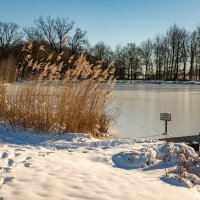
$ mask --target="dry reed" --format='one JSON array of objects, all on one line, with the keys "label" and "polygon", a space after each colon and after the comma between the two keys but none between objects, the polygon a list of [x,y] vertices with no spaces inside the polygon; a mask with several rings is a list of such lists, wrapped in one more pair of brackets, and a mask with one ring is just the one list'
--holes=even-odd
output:
[{"label": "dry reed", "polygon": [[[21,70],[27,69],[26,77],[33,81],[20,84],[0,87],[0,120],[15,127],[22,127],[27,129],[31,129],[44,132],[65,133],[69,132],[76,133],[91,133],[93,136],[98,137],[105,136],[108,132],[110,126],[118,113],[118,109],[116,106],[112,107],[112,97],[111,93],[114,82],[114,71],[111,65],[103,71],[101,63],[91,64],[87,61],[85,54],[81,54],[76,60],[72,56],[67,63],[73,62],[73,67],[69,69],[63,74],[61,72],[64,65],[62,59],[62,53],[58,55],[56,61],[52,63],[52,53],[43,61],[33,61],[31,54],[31,44],[30,44],[22,50],[25,52],[24,58],[21,62]],[[62,78],[62,81],[51,81],[53,80]],[[46,51],[43,47],[41,51]],[[45,79],[49,81],[40,81]]]},{"label": "dry reed", "polygon": [[15,59],[14,60],[13,56],[10,56],[4,59],[0,62],[0,83],[9,83],[16,82],[17,78],[17,74],[18,72]]}]

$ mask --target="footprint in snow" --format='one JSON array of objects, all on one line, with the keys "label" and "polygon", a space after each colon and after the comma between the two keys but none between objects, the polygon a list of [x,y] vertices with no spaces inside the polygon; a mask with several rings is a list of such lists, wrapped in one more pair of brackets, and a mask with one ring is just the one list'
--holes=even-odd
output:
[{"label": "footprint in snow", "polygon": [[11,158],[12,158],[16,157],[16,154],[15,153],[5,152],[0,152],[0,159]]},{"label": "footprint in snow", "polygon": [[27,161],[25,160],[29,160],[33,157],[27,156],[29,157],[23,157],[19,159],[17,159],[18,164],[19,163]]},{"label": "footprint in snow", "polygon": [[7,184],[12,183],[12,182],[14,178],[15,177],[5,177],[4,180],[4,184]]},{"label": "footprint in snow", "polygon": [[13,166],[14,164],[14,160],[13,160],[10,158],[9,158],[6,160],[7,166]]},{"label": "footprint in snow", "polygon": [[8,167],[2,167],[0,170],[0,172],[1,174],[6,173],[10,173],[12,169]]},{"label": "footprint in snow", "polygon": [[46,156],[52,154],[54,152],[40,152],[39,151],[38,156]]},{"label": "footprint in snow", "polygon": [[40,152],[39,151],[38,156],[46,156],[46,153],[42,152]]},{"label": "footprint in snow", "polygon": [[21,153],[15,153],[15,157],[17,157],[21,155]]},{"label": "footprint in snow", "polygon": [[27,167],[28,168],[32,165],[30,163],[22,162],[18,164],[17,167],[18,168],[22,168]]},{"label": "footprint in snow", "polygon": [[47,155],[53,154],[55,152],[46,152]]},{"label": "footprint in snow", "polygon": [[9,154],[6,152],[0,152],[0,159],[2,159],[7,158]]},{"label": "footprint in snow", "polygon": [[33,157],[28,156],[30,157],[26,157],[25,160],[29,160]]},{"label": "footprint in snow", "polygon": [[14,177],[4,177],[0,179],[0,186],[2,186],[4,184],[9,184],[13,182]]},{"label": "footprint in snow", "polygon": [[31,166],[31,163],[24,163],[24,166],[28,168],[29,167]]}]

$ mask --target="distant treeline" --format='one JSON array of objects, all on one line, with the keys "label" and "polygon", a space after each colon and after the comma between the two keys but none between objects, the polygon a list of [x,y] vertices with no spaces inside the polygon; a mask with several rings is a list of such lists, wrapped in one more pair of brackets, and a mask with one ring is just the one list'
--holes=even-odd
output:
[{"label": "distant treeline", "polygon": [[[62,59],[69,59],[73,56],[77,56],[84,52],[87,56],[89,62],[94,63],[100,60],[105,68],[111,63],[113,63],[116,69],[116,79],[135,79],[158,80],[200,80],[200,26],[197,26],[194,31],[190,32],[174,24],[162,35],[158,35],[153,39],[149,39],[143,42],[139,46],[132,42],[122,46],[118,45],[114,51],[107,45],[103,42],[99,42],[93,46],[90,45],[87,36],[86,31],[84,31],[79,28],[74,28],[74,22],[67,19],[59,17],[55,18],[41,16],[34,20],[33,26],[31,27],[20,28],[18,24],[12,23],[0,22],[0,67],[6,68],[2,63],[7,63],[3,61],[12,55],[18,63],[23,55],[22,49],[25,45],[31,42],[33,46],[32,56],[37,60],[40,59],[44,59],[44,54],[48,55],[50,52],[54,52],[54,56],[58,56],[65,50],[64,58],[62,55]],[[41,51],[43,47],[45,51]]]}]

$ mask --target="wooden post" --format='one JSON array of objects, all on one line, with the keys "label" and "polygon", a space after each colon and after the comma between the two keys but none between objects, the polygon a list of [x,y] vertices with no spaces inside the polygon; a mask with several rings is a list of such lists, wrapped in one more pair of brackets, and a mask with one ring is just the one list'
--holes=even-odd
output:
[{"label": "wooden post", "polygon": [[167,120],[165,120],[165,134],[167,134]]}]

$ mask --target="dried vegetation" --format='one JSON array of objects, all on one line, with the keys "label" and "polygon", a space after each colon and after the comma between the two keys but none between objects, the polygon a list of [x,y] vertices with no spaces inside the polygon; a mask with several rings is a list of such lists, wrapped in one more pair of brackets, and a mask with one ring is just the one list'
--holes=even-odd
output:
[{"label": "dried vegetation", "polygon": [[[115,71],[111,64],[104,70],[101,63],[90,64],[87,60],[86,54],[81,54],[76,58],[72,56],[67,62],[62,59],[63,52],[55,57],[52,52],[42,59],[34,59],[32,56],[32,42],[22,49],[22,53],[21,58],[17,64],[14,77],[9,79],[2,76],[2,83],[9,82],[14,82],[14,80],[23,81],[22,83],[17,83],[8,85],[2,84],[0,87],[0,120],[4,123],[17,127],[22,127],[27,129],[31,129],[44,132],[63,133],[71,132],[74,133],[90,133],[96,137],[101,137],[107,135],[110,126],[118,113],[118,107],[112,105],[112,87],[115,82],[114,75]],[[40,54],[44,53],[45,49],[42,45],[39,50]]]}]

